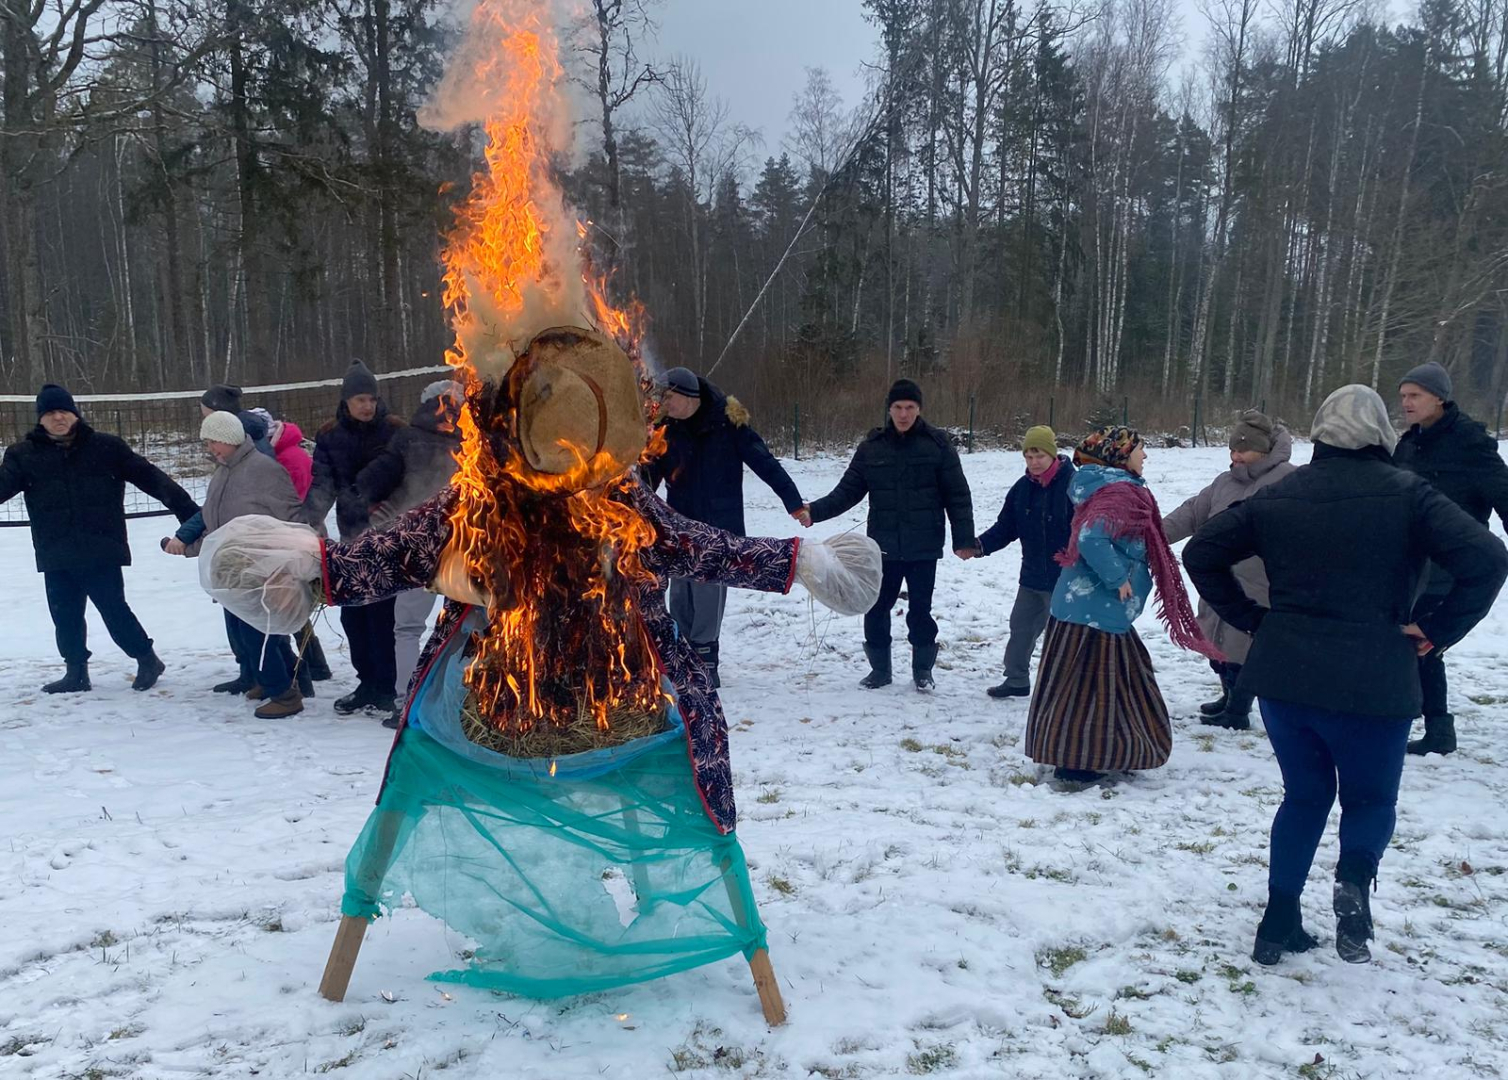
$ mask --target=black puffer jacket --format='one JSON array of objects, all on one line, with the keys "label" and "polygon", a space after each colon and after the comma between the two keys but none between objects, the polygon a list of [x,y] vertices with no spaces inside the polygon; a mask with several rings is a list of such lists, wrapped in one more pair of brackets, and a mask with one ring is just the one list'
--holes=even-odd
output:
[{"label": "black puffer jacket", "polygon": [[324,425],[316,435],[313,457],[313,481],[304,501],[305,521],[322,531],[332,502],[335,506],[340,539],[347,541],[359,537],[369,526],[369,507],[355,484],[360,472],[375,460],[398,430],[405,426],[402,420],[390,415],[386,403],[380,401],[373,421],[361,422],[351,416],[343,400],[338,407],[336,419]]},{"label": "black puffer jacket", "polygon": [[71,443],[56,442],[39,426],[22,441],[8,448],[0,465],[0,503],[23,492],[30,522],[38,571],[45,572],[131,564],[124,508],[124,488],[127,481],[164,505],[183,523],[200,509],[187,492],[115,435],[97,432],[81,419],[74,427]]},{"label": "black puffer jacket", "polygon": [[[1182,559],[1198,591],[1223,620],[1255,637],[1238,685],[1258,696],[1349,714],[1404,719],[1419,716],[1422,703],[1415,647],[1400,629],[1408,622],[1417,584],[1427,559],[1438,561],[1454,578],[1453,588],[1436,610],[1418,623],[1438,649],[1454,645],[1488,612],[1508,572],[1508,554],[1500,541],[1427,483],[1395,466],[1381,447],[1347,452],[1316,442],[1313,463],[1212,518],[1187,545]],[[1262,559],[1270,582],[1269,609],[1248,598],[1231,569],[1250,556]]]},{"label": "black puffer jacket", "polygon": [[456,425],[460,406],[452,396],[443,395],[420,405],[407,424],[394,434],[376,458],[359,473],[355,484],[368,508],[381,504],[382,510],[372,514],[372,528],[385,528],[399,515],[427,500],[448,485],[457,467],[455,455],[461,445],[462,437]]},{"label": "black puffer jacket", "polygon": [[745,535],[743,468],[746,463],[779,497],[788,513],[804,505],[800,491],[759,435],[749,424],[749,413],[736,399],[728,396],[704,378],[699,378],[701,407],[686,420],[668,420],[664,427],[668,449],[644,470],[644,478],[653,491],[665,481],[669,506],[685,516],[713,525],[740,536]]},{"label": "black puffer jacket", "polygon": [[872,431],[858,447],[842,479],[830,494],[810,505],[813,522],[827,520],[845,512],[869,495],[868,535],[878,543],[886,560],[913,561],[942,558],[945,536],[944,515],[951,526],[953,550],[975,546],[971,493],[957,453],[944,433],[919,418],[904,436],[889,423]]},{"label": "black puffer jacket", "polygon": [[1445,406],[1445,415],[1428,429],[1415,425],[1401,436],[1393,460],[1402,468],[1419,475],[1481,523],[1486,524],[1495,511],[1508,527],[1508,465],[1500,455],[1497,441],[1490,436],[1483,425],[1460,411],[1455,403]]}]

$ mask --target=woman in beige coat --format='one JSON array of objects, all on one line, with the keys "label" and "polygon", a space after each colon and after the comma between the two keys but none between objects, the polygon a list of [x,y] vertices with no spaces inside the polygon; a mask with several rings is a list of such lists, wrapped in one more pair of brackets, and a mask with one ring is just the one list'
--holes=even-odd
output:
[{"label": "woman in beige coat", "polygon": [[[1291,461],[1292,437],[1286,428],[1276,424],[1258,410],[1244,412],[1230,438],[1231,468],[1165,518],[1164,525],[1170,544],[1189,538],[1214,516],[1296,471]],[[1223,664],[1210,662],[1223,683],[1220,698],[1201,706],[1203,724],[1240,730],[1249,729],[1252,696],[1235,689],[1236,680],[1250,648],[1251,636],[1223,622],[1201,598],[1197,618],[1206,637],[1229,659]],[[1233,570],[1246,595],[1264,607],[1268,601],[1268,579],[1262,562],[1254,557],[1239,564]]]}]

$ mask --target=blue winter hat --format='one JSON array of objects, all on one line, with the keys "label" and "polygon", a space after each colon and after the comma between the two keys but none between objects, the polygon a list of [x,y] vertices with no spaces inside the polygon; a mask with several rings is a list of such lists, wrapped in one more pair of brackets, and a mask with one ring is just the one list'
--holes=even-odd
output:
[{"label": "blue winter hat", "polygon": [[37,397],[36,403],[37,415],[39,419],[47,413],[55,411],[65,411],[79,417],[79,412],[74,399],[70,392],[62,386],[49,383],[42,387]]},{"label": "blue winter hat", "polygon": [[701,395],[700,383],[695,373],[684,367],[674,367],[665,372],[664,379],[665,388],[689,398],[699,399]]}]

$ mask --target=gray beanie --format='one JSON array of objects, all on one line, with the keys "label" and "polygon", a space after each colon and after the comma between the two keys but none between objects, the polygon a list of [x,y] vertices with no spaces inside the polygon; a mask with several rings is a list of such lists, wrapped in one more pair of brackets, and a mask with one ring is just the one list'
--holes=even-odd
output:
[{"label": "gray beanie", "polygon": [[464,399],[464,390],[459,382],[451,380],[437,380],[425,386],[421,394],[421,404],[432,402],[442,396],[449,396],[459,401]]},{"label": "gray beanie", "polygon": [[378,396],[378,386],[376,378],[361,360],[354,360],[343,378],[341,390],[341,400],[346,401],[353,397],[364,394]]},{"label": "gray beanie", "polygon": [[1381,397],[1369,387],[1358,383],[1338,388],[1324,401],[1315,415],[1311,431],[1311,439],[1341,449],[1356,450],[1379,445],[1391,454],[1397,446],[1398,438]]},{"label": "gray beanie", "polygon": [[1265,455],[1272,451],[1274,423],[1264,414],[1257,410],[1248,410],[1241,416],[1230,437],[1229,446],[1232,451],[1254,451]]},{"label": "gray beanie", "polygon": [[1449,373],[1441,364],[1432,361],[1414,368],[1406,374],[1399,384],[1400,389],[1407,384],[1414,384],[1444,402],[1452,401],[1453,385]]},{"label": "gray beanie", "polygon": [[203,440],[235,445],[243,443],[248,437],[241,419],[234,413],[223,411],[214,411],[204,418],[201,424],[200,436]]}]

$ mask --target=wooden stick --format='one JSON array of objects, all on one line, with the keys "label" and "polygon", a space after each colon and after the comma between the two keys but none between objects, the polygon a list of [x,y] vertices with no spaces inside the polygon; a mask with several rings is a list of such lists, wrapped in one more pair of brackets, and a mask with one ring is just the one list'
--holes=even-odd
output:
[{"label": "wooden stick", "polygon": [[786,1020],[786,1009],[768,953],[767,949],[761,948],[755,952],[748,962],[765,1019],[771,1028],[783,1025]]},{"label": "wooden stick", "polygon": [[365,918],[354,916],[342,916],[319,988],[320,995],[333,1002],[343,1002],[368,924]]},{"label": "wooden stick", "polygon": [[[765,1019],[771,1027],[783,1026],[787,1014],[769,956],[767,948],[761,947],[749,959],[749,965]],[[751,922],[749,910],[733,879],[728,876],[731,870],[731,859],[724,859],[721,865],[732,911],[736,922],[742,928],[747,929]]]}]

